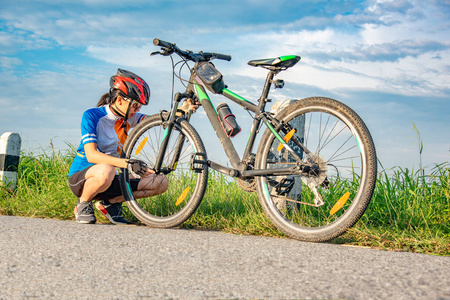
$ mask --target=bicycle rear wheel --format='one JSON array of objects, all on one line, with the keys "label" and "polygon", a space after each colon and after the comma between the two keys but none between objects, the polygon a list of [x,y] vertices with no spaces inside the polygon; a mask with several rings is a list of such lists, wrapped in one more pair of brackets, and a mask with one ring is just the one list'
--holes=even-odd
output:
[{"label": "bicycle rear wheel", "polygon": [[[314,171],[305,172],[299,171],[296,175],[264,176],[257,177],[257,190],[263,209],[276,226],[287,235],[300,240],[318,242],[329,240],[339,236],[358,221],[370,202],[376,182],[376,154],[374,145],[368,129],[358,115],[347,106],[333,99],[319,97],[299,100],[279,113],[275,119],[289,125],[278,131],[285,140],[288,146],[294,150],[304,163],[315,167]],[[262,138],[256,155],[256,169],[270,169],[297,165],[295,158],[275,137],[268,128]],[[300,141],[310,151],[308,154],[301,149],[296,141]]]},{"label": "bicycle rear wheel", "polygon": [[[194,128],[185,119],[177,119],[174,125],[161,167],[167,169],[173,169],[165,175],[169,182],[168,188],[164,193],[150,197],[136,199],[129,188],[125,188],[125,199],[130,210],[141,222],[153,227],[165,228],[177,226],[184,222],[196,211],[205,193],[208,177],[208,169],[206,164],[197,161],[206,161],[206,152],[200,137]],[[124,153],[127,158],[143,160],[149,167],[154,168],[156,160],[160,152],[161,143],[166,134],[167,123],[163,121],[161,115],[157,114],[148,117],[133,129],[124,146]],[[128,171],[123,169],[122,178],[126,182],[128,178]],[[166,112],[163,117],[168,117]]]}]

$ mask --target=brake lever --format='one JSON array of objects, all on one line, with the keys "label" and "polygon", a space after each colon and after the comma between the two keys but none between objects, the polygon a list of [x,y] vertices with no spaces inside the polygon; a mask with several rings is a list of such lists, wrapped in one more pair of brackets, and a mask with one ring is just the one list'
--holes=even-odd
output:
[{"label": "brake lever", "polygon": [[159,53],[159,55],[168,56],[174,53],[174,50],[172,49],[166,48],[162,48],[162,52],[160,51],[156,51],[151,53],[150,56],[158,55]]}]

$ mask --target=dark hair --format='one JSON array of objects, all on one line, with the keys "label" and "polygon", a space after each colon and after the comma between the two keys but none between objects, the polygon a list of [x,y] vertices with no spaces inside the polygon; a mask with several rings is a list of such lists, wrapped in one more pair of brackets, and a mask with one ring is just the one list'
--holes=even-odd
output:
[{"label": "dark hair", "polygon": [[106,105],[111,104],[115,102],[118,96],[120,96],[124,97],[123,93],[119,90],[115,89],[110,90],[112,91],[106,93],[101,97],[96,106],[99,107]]}]

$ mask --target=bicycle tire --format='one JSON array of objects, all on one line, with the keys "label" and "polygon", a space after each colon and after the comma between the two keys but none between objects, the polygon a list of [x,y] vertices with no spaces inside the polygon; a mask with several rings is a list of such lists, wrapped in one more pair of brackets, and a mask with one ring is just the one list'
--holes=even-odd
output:
[{"label": "bicycle tire", "polygon": [[[184,119],[177,118],[173,127],[166,153],[164,157],[162,167],[166,167],[170,165],[174,156],[175,147],[180,135],[184,135],[182,151],[175,168],[169,173],[165,175],[169,181],[168,188],[164,193],[145,198],[136,199],[129,188],[125,188],[124,195],[130,210],[141,222],[151,227],[164,228],[175,227],[186,221],[196,211],[202,200],[206,189],[208,178],[208,168],[206,164],[196,165],[196,171],[192,169],[193,163],[191,159],[193,154],[202,154],[202,158],[206,163],[206,150],[200,137],[191,124]],[[138,159],[144,161],[150,168],[154,168],[167,124],[166,120],[168,113],[151,115],[146,118],[132,130],[124,146],[124,154],[126,158]],[[126,182],[129,177],[127,169],[122,169],[121,179]]]},{"label": "bicycle tire", "polygon": [[[306,174],[299,171],[297,175],[273,176],[260,176],[256,178],[258,196],[264,211],[277,228],[292,238],[312,242],[321,242],[330,240],[344,233],[360,219],[370,202],[375,188],[377,169],[375,146],[368,130],[361,118],[350,108],[344,104],[333,99],[321,97],[300,99],[274,116],[277,120],[295,128],[294,138],[283,137],[288,140],[287,145],[297,153],[303,162],[310,163],[315,162],[319,167],[319,172]],[[282,165],[296,165],[294,157],[280,143],[268,128],[262,136],[256,157],[256,169],[264,169]],[[303,143],[311,153],[305,153],[295,142],[295,138]]]}]

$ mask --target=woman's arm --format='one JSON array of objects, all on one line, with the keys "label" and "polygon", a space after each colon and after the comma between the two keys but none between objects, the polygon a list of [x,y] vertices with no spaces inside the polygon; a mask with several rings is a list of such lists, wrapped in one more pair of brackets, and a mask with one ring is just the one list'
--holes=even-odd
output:
[{"label": "woman's arm", "polygon": [[[129,166],[128,164],[129,160],[121,158],[111,156],[103,153],[97,150],[97,143],[89,143],[84,145],[85,153],[88,162],[96,164],[103,163],[112,165],[116,167],[123,168],[128,168]],[[148,167],[144,162],[142,166],[139,162],[141,161],[134,160],[132,164],[131,160],[129,161],[132,165],[131,170],[134,172],[139,174],[143,176],[147,176],[154,173],[154,171]],[[138,166],[134,166],[133,163],[138,164]]]},{"label": "woman's arm", "polygon": [[109,164],[120,168],[127,168],[127,163],[126,159],[111,156],[103,153],[97,150],[97,143],[89,143],[84,145],[85,154],[88,161],[88,162],[96,164],[103,163]]}]

